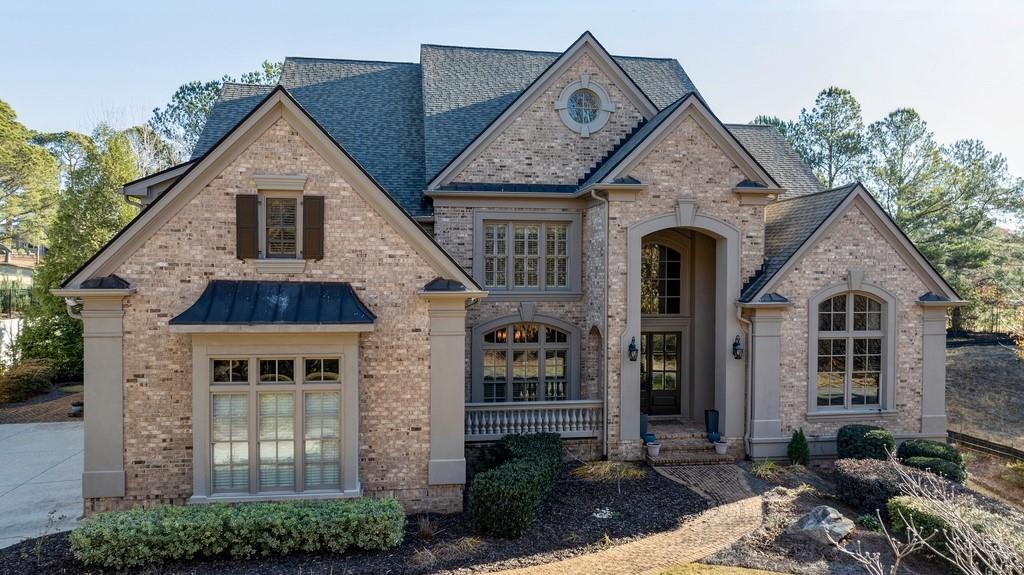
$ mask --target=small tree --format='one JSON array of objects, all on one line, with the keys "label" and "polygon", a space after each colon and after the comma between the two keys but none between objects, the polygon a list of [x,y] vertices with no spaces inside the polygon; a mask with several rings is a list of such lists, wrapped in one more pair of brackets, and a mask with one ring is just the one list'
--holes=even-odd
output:
[{"label": "small tree", "polygon": [[802,428],[793,432],[791,439],[787,447],[787,456],[791,464],[808,465],[810,460],[810,454],[808,442]]}]

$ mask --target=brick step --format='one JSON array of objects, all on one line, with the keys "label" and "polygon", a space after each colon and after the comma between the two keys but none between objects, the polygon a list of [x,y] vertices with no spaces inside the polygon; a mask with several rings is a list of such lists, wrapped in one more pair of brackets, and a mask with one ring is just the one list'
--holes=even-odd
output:
[{"label": "brick step", "polygon": [[654,434],[659,442],[663,443],[670,440],[699,440],[707,442],[707,434],[701,431],[681,429],[667,429],[649,428],[648,432]]},{"label": "brick step", "polygon": [[708,453],[698,452],[675,452],[665,453],[663,450],[658,457],[647,456],[647,461],[653,466],[680,465],[725,465],[735,463],[735,457],[729,454],[723,455],[719,455],[714,452]]},{"label": "brick step", "polygon": [[714,452],[714,444],[702,439],[672,439],[670,440],[659,440],[662,446],[660,452]]}]

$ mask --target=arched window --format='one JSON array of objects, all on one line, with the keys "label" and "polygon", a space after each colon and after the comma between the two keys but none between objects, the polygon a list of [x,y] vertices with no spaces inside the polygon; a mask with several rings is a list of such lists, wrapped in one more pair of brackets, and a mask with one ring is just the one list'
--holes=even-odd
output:
[{"label": "arched window", "polygon": [[569,330],[542,323],[532,322],[515,322],[485,329],[478,343],[479,350],[474,368],[482,385],[479,397],[474,397],[475,401],[493,402],[546,401],[570,400],[572,392],[574,354],[571,347],[578,344]]},{"label": "arched window", "polygon": [[844,292],[826,298],[816,305],[816,341],[812,340],[816,348],[815,397],[813,408],[818,410],[841,409],[879,409],[884,405],[883,384],[887,377],[885,352],[887,339],[892,337],[885,317],[886,303],[871,295],[855,292]]},{"label": "arched window", "polygon": [[641,313],[646,314],[680,314],[682,309],[682,257],[679,251],[667,246],[655,243],[648,243],[643,246],[641,264],[642,271],[641,298]]}]

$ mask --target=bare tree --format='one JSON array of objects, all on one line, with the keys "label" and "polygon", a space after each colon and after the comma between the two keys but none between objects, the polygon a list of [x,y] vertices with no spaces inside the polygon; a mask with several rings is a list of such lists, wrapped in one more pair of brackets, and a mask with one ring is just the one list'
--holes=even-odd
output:
[{"label": "bare tree", "polygon": [[880,553],[864,551],[860,541],[856,541],[856,549],[848,549],[835,540],[829,534],[825,535],[837,549],[857,562],[871,575],[896,575],[903,561],[912,554],[926,548],[931,535],[924,537],[914,525],[912,519],[901,517],[907,527],[907,541],[902,541],[889,532],[882,519],[880,512],[876,509],[876,515],[884,535],[893,553],[893,562],[887,569]]}]

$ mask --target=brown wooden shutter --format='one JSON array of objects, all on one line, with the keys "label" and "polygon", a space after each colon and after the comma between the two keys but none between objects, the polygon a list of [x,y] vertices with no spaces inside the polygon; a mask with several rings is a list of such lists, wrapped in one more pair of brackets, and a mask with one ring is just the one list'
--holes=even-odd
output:
[{"label": "brown wooden shutter", "polygon": [[258,196],[254,194],[238,194],[236,198],[236,258],[241,259],[255,259],[259,257],[258,203]]},{"label": "brown wooden shutter", "polygon": [[303,219],[302,223],[303,233],[303,259],[321,260],[324,256],[324,196],[303,196]]}]

